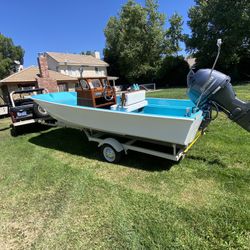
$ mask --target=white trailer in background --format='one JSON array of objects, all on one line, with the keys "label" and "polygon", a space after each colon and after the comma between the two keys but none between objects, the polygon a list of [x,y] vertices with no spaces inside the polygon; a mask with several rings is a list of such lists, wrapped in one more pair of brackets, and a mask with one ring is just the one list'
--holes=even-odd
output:
[{"label": "white trailer in background", "polygon": [[1,117],[5,116],[9,114],[9,110],[8,105],[0,105],[0,117]]}]

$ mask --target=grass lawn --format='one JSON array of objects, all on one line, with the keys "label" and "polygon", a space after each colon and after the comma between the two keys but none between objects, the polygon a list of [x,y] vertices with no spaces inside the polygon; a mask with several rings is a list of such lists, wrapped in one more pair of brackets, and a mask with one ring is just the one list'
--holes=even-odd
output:
[{"label": "grass lawn", "polygon": [[[16,138],[10,136],[8,119],[0,119],[0,249],[118,249],[250,249],[250,135],[220,113],[219,118],[211,124],[208,131],[189,152],[186,158],[179,164],[138,153],[130,153],[118,166],[102,162],[95,143],[88,143],[82,132],[72,129],[55,128],[39,131],[33,129],[32,133],[22,135]],[[168,89],[150,94],[155,97],[185,98],[185,89]],[[234,87],[240,98],[250,101],[250,84]]]}]

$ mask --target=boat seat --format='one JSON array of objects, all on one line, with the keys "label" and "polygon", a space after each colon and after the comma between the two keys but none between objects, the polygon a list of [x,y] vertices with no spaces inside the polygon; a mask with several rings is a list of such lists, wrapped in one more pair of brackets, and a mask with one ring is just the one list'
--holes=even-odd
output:
[{"label": "boat seat", "polygon": [[111,106],[111,110],[113,110],[129,112],[135,111],[144,107],[148,105],[148,101],[146,99],[146,91],[144,90],[137,90],[139,91],[126,92],[122,93],[122,95],[120,99],[120,103],[119,104],[113,105]]}]

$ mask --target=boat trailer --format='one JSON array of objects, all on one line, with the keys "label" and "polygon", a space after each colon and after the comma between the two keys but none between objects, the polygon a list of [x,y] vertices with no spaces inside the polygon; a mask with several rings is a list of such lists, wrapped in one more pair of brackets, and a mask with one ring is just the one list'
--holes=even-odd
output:
[{"label": "boat trailer", "polygon": [[111,163],[118,163],[123,155],[127,155],[129,151],[134,151],[158,157],[177,162],[184,158],[186,154],[197,141],[201,135],[205,134],[203,131],[199,131],[196,136],[194,140],[187,146],[174,144],[174,143],[154,141],[150,140],[123,135],[110,134],[105,132],[90,130],[92,129],[82,129],[86,136],[89,142],[96,142],[101,150],[101,154],[104,160]]},{"label": "boat trailer", "polygon": [[105,132],[91,129],[87,128],[81,128],[57,121],[45,120],[37,120],[38,123],[48,126],[54,127],[69,128],[78,130],[83,131],[89,142],[94,142],[98,143],[98,148],[100,148],[101,155],[104,160],[110,163],[118,163],[124,155],[128,155],[128,151],[133,151],[142,153],[173,161],[178,162],[183,159],[184,159],[187,153],[198,140],[201,136],[205,134],[205,129],[199,130],[196,135],[193,141],[187,146],[175,144],[175,143],[151,140],[149,139],[136,137]]}]

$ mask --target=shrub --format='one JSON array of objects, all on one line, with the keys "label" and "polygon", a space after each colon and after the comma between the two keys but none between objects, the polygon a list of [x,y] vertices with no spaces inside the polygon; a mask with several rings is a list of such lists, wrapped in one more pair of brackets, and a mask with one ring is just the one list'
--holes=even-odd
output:
[{"label": "shrub", "polygon": [[161,67],[158,72],[158,85],[161,86],[167,86],[171,87],[178,86],[186,86],[186,81],[187,75],[189,71],[189,66],[187,62],[185,60],[183,56],[178,56],[176,57],[172,56],[168,56],[166,57],[165,57],[162,63]]}]

